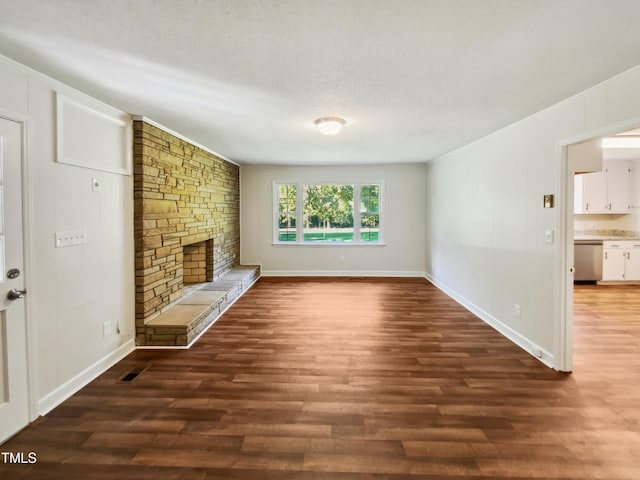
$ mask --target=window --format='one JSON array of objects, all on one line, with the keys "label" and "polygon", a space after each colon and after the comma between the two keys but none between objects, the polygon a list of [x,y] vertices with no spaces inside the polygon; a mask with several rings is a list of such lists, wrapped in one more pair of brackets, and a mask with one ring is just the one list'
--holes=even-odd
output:
[{"label": "window", "polygon": [[282,244],[382,244],[381,217],[381,183],[324,184],[276,183],[274,185],[274,243]]},{"label": "window", "polygon": [[376,184],[370,184],[366,185],[362,185],[360,192],[360,232],[362,241],[378,241],[380,234],[380,211],[379,206],[380,190],[380,186]]},{"label": "window", "polygon": [[279,185],[278,192],[278,241],[285,242],[295,242],[297,238],[297,229],[296,231],[297,217],[296,211],[297,207],[297,185],[293,184]]}]

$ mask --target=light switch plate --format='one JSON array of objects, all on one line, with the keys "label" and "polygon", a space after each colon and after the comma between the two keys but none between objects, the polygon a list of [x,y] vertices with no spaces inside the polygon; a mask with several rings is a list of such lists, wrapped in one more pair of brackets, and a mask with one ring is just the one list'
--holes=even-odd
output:
[{"label": "light switch plate", "polygon": [[55,237],[55,247],[58,248],[65,247],[82,244],[86,244],[86,231],[69,231],[67,232],[56,232]]},{"label": "light switch plate", "polygon": [[554,242],[554,231],[552,230],[545,230],[545,243],[549,244],[553,244]]}]

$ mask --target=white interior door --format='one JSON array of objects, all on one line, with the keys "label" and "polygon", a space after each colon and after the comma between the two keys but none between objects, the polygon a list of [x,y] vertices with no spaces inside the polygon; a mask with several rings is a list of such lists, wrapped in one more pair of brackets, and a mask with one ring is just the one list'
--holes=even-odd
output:
[{"label": "white interior door", "polygon": [[22,124],[12,121],[0,118],[0,444],[28,424],[29,414],[27,370],[26,325],[24,290],[23,223],[22,198],[22,159],[23,149]]}]

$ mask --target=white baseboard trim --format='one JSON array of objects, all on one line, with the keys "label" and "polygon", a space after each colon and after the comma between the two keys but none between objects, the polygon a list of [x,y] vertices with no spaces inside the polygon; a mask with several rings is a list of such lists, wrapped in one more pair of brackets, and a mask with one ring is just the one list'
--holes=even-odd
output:
[{"label": "white baseboard trim", "polygon": [[511,328],[492,315],[476,305],[443,283],[434,278],[431,274],[426,273],[425,278],[435,286],[461,305],[515,344],[549,367],[555,370],[555,360],[554,355],[539,346]]},{"label": "white baseboard trim", "polygon": [[417,277],[424,278],[426,274],[422,271],[359,271],[347,270],[343,271],[339,270],[267,270],[262,272],[262,276],[267,277],[310,277],[314,276],[339,277]]},{"label": "white baseboard trim", "polygon": [[48,413],[78,391],[114,365],[136,349],[134,339],[130,339],[115,350],[97,361],[93,364],[39,400],[38,405],[38,409],[39,415],[44,415]]}]

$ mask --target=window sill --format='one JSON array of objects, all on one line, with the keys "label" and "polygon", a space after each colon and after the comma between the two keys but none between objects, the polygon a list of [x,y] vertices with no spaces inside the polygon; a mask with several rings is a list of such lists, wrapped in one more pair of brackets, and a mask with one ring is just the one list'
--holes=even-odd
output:
[{"label": "window sill", "polygon": [[377,243],[369,243],[325,242],[318,242],[296,243],[295,242],[287,243],[281,242],[277,243],[273,242],[271,246],[280,247],[346,247],[350,248],[357,247],[383,247],[387,244],[383,242]]}]

